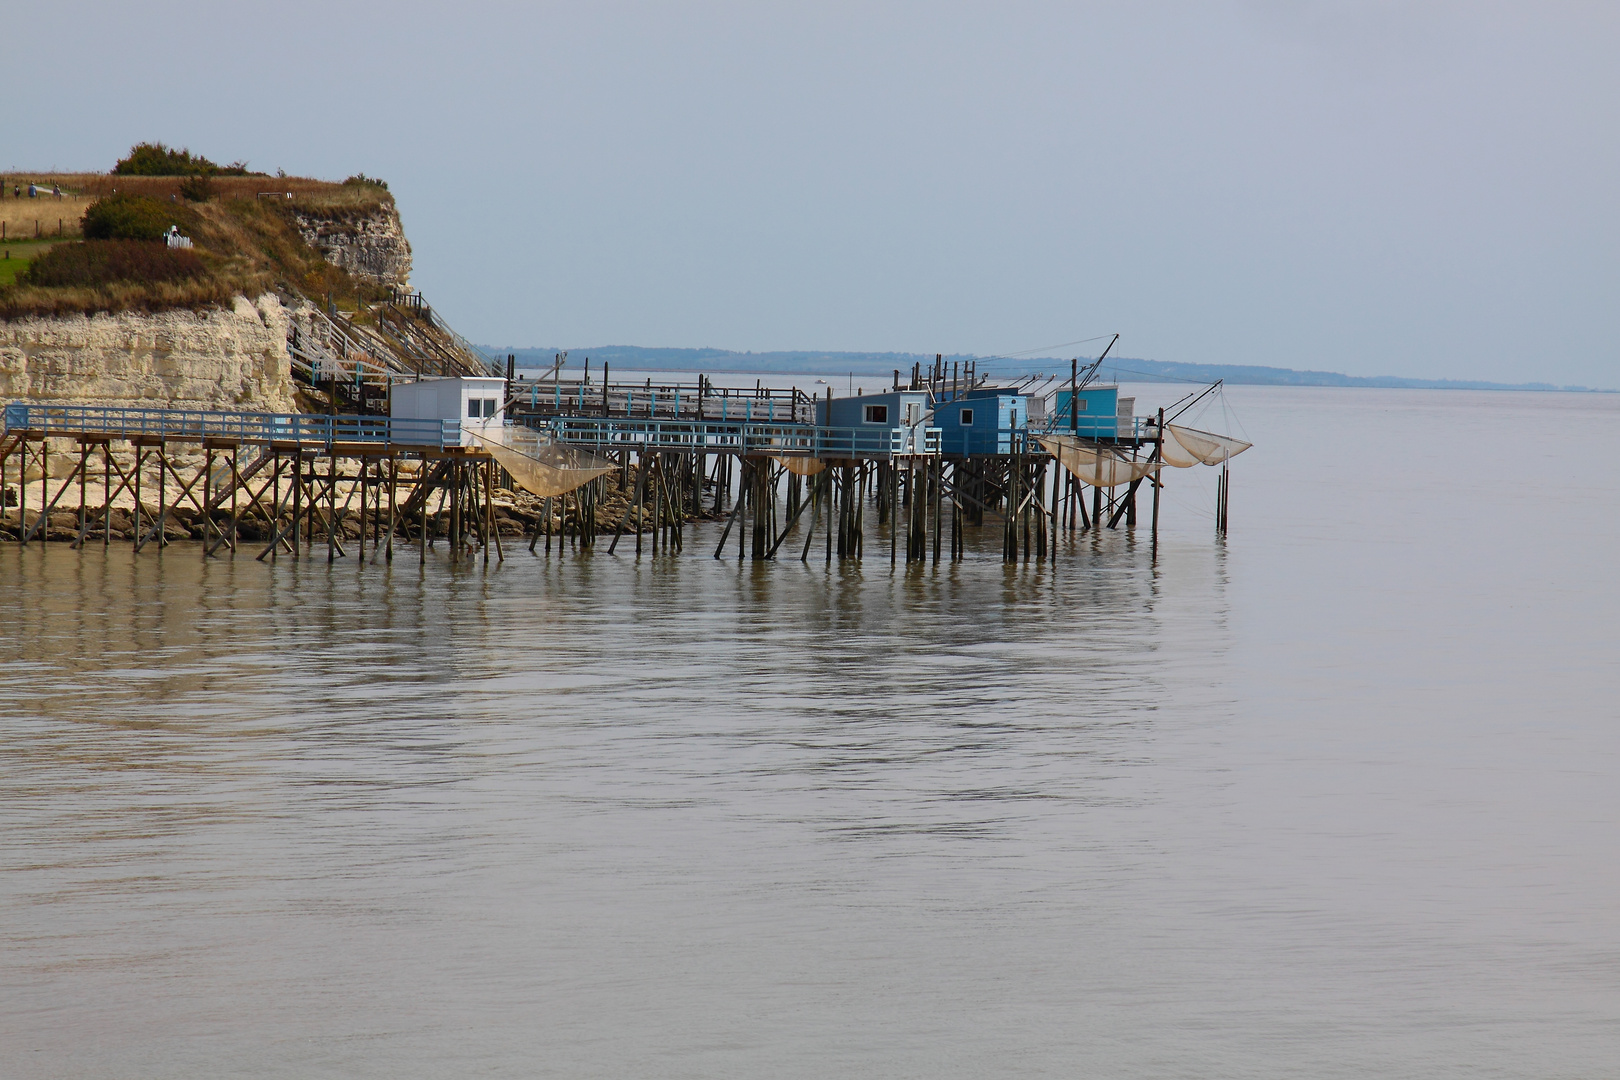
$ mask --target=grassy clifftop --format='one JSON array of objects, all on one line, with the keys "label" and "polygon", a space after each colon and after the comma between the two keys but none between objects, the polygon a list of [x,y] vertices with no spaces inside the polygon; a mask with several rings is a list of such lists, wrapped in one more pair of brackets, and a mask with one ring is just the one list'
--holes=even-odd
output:
[{"label": "grassy clifftop", "polygon": [[[4,174],[5,195],[0,204],[5,241],[0,248],[0,290],[0,319],[106,311],[194,308],[227,303],[234,294],[256,295],[274,287],[334,301],[371,299],[384,290],[332,265],[304,239],[294,218],[313,216],[332,221],[353,220],[393,210],[393,198],[382,184],[362,179],[341,184],[309,178],[253,175],[201,175],[35,174]],[[159,216],[193,242],[192,250],[174,258],[158,233],[102,233],[83,240],[86,214],[103,201],[141,205],[148,217]],[[129,244],[152,245],[152,251],[128,250]],[[25,197],[29,183],[35,184],[38,198]],[[103,246],[121,243],[127,247],[117,250]]]}]

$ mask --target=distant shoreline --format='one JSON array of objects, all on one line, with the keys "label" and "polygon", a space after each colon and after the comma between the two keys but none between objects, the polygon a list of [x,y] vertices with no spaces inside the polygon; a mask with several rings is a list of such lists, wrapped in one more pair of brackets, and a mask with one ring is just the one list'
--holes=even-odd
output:
[{"label": "distant shoreline", "polygon": [[[931,366],[936,357],[922,354],[789,351],[755,353],[706,348],[651,348],[626,345],[570,349],[567,370],[578,371],[587,357],[596,368],[604,361],[612,367],[649,371],[674,370],[761,374],[887,376],[897,369],[906,375],[914,365]],[[1389,376],[1359,377],[1330,372],[1242,365],[1192,364],[1121,357],[1104,362],[1103,378],[1126,382],[1154,381],[1205,384],[1220,380],[1233,385],[1399,389],[1434,389],[1595,393],[1616,393],[1611,389],[1544,383],[1501,383],[1475,380],[1417,379]],[[1065,373],[1070,365],[1067,358],[1021,358],[1014,360],[950,354],[942,359],[946,365],[977,361],[980,372],[1000,377]],[[550,368],[558,348],[478,346],[487,354],[500,357],[515,355],[520,369]]]}]

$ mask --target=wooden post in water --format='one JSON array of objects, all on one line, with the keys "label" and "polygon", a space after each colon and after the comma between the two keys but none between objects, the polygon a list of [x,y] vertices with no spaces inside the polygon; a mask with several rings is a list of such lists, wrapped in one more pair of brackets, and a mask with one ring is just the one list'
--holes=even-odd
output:
[{"label": "wooden post in water", "polygon": [[827,533],[826,535],[825,562],[830,567],[832,560],[835,519],[837,515],[833,500],[837,493],[837,468],[830,466],[825,472]]},{"label": "wooden post in water", "polygon": [[307,478],[301,476],[300,481],[305,484],[305,546],[313,558],[315,549],[315,533],[320,497],[318,486],[318,460],[319,452],[312,450],[309,460]]},{"label": "wooden post in water", "polygon": [[385,561],[391,564],[393,557],[393,542],[396,526],[398,467],[399,461],[397,452],[390,455],[389,464],[388,510],[388,527],[385,551]]},{"label": "wooden post in water", "polygon": [[365,561],[368,519],[368,497],[366,486],[370,460],[362,454],[358,458],[359,476],[359,531],[357,539],[357,562],[363,566]]},{"label": "wooden post in water", "polygon": [[823,492],[825,485],[826,470],[821,474],[807,479],[807,496],[811,502],[811,517],[805,529],[805,541],[801,550],[801,563],[807,563],[809,551],[813,542],[820,515],[823,509]]},{"label": "wooden post in water", "polygon": [[654,454],[649,457],[649,491],[651,506],[649,536],[649,544],[651,555],[656,557],[663,546],[661,534],[664,510],[661,487],[662,460],[661,455]]},{"label": "wooden post in water", "polygon": [[337,507],[336,501],[337,473],[336,454],[333,448],[328,447],[328,474],[326,535],[328,546],[328,563],[334,562],[336,553],[336,529]]},{"label": "wooden post in water", "polygon": [[203,533],[203,559],[207,561],[212,535],[212,519],[208,511],[211,502],[213,462],[214,448],[205,441],[203,474],[201,479],[203,491],[203,510],[201,526]]},{"label": "wooden post in water", "polygon": [[78,535],[74,547],[82,547],[87,531],[86,502],[86,476],[88,465],[89,445],[81,435],[80,442],[80,461],[78,470],[79,488],[79,522]]},{"label": "wooden post in water", "polygon": [[294,559],[298,558],[302,550],[299,527],[299,522],[302,515],[304,494],[302,481],[303,473],[303,465],[302,444],[294,446],[293,457],[292,488],[291,496],[292,506],[291,534]]},{"label": "wooden post in water", "polygon": [[[21,454],[19,460],[18,486],[19,494],[19,534],[22,538],[22,546],[26,548],[28,533],[26,516],[27,502],[27,488],[26,471],[30,456],[26,433],[21,440]],[[137,487],[137,509],[139,504]]]},{"label": "wooden post in water", "polygon": [[[1156,560],[1158,540],[1159,509],[1162,469],[1153,471],[1151,478],[1153,486],[1151,516],[1151,554]],[[1157,440],[1151,461],[1163,461],[1162,448],[1165,436],[1164,427],[1164,411],[1161,407],[1158,411]]]},{"label": "wooden post in water", "polygon": [[493,506],[494,472],[494,461],[492,457],[485,457],[482,480],[484,503],[482,549],[483,566],[488,566],[491,545],[499,542],[494,539],[495,528]]},{"label": "wooden post in water", "polygon": [[166,480],[169,468],[166,455],[166,443],[160,440],[156,448],[160,484],[159,497],[159,516],[157,526],[157,535],[159,553],[167,546],[166,531],[167,508],[166,495]]},{"label": "wooden post in water", "polygon": [[[231,469],[231,522],[229,540],[229,548],[234,556],[237,547],[238,529],[237,520],[239,509],[237,490],[243,481],[239,465],[239,444],[234,444],[230,447]],[[263,489],[261,485],[261,495]]]},{"label": "wooden post in water", "polygon": [[[103,461],[103,519],[102,526],[104,551],[110,547],[112,488],[110,483],[111,471],[110,438],[102,441],[101,446]],[[4,483],[0,483],[2,489]]]},{"label": "wooden post in water", "polygon": [[646,482],[648,473],[648,456],[644,451],[638,454],[637,482],[634,494],[634,519],[636,526],[636,553],[639,557],[643,551],[642,533],[646,520],[644,509]]},{"label": "wooden post in water", "polygon": [[965,547],[963,508],[961,503],[962,487],[962,463],[952,463],[952,515],[951,548],[952,561],[958,561],[964,557]]},{"label": "wooden post in water", "polygon": [[1008,481],[1006,489],[1006,504],[1004,510],[1003,543],[1003,563],[1017,563],[1017,553],[1016,511],[1018,496],[1017,476],[1018,472],[1016,454],[1008,463]]},{"label": "wooden post in water", "polygon": [[750,495],[753,513],[751,537],[751,555],[754,560],[763,560],[768,544],[768,513],[772,492],[770,460],[761,458],[754,461],[751,468],[752,488]]},{"label": "wooden post in water", "polygon": [[[942,523],[943,473],[943,460],[937,456],[931,460],[930,500],[933,517],[933,564],[937,566],[940,558]],[[943,367],[939,375],[943,382]]]},{"label": "wooden post in water", "polygon": [[[900,529],[900,519],[898,514],[900,483],[900,472],[891,461],[886,467],[880,462],[879,467],[879,482],[878,486],[880,503],[878,519],[880,527],[885,521],[885,502],[887,506],[887,520],[889,527],[891,542],[890,548],[891,566],[895,565],[897,558],[898,536]],[[908,537],[908,562],[910,561],[909,542]],[[896,382],[898,382],[898,372],[896,372]]]},{"label": "wooden post in water", "polygon": [[762,467],[761,460],[739,457],[738,461],[740,466],[736,493],[737,505],[740,509],[738,558],[740,562],[744,559],[752,532],[758,529],[761,515],[766,511],[761,495],[759,474]]}]

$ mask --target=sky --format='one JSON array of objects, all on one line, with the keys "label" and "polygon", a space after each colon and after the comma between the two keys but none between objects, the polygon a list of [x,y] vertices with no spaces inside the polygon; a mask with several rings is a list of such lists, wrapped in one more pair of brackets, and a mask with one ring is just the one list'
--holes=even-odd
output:
[{"label": "sky", "polygon": [[389,181],[415,252],[413,282],[468,339],[506,346],[622,345],[1005,354],[1044,348],[1061,357],[1097,347],[1057,345],[1119,332],[1119,355],[1198,363],[1242,363],[1420,377],[1620,385],[1620,4],[1218,0],[1199,3],[457,3],[153,3],[7,4],[7,50],[0,167],[105,170],[136,141],[159,140],[226,161],[336,179],[361,171]]}]

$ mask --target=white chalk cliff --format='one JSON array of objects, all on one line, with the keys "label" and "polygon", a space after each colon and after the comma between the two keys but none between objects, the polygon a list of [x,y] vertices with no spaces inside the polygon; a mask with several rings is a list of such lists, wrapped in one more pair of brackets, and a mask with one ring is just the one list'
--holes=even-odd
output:
[{"label": "white chalk cliff", "polygon": [[355,277],[382,285],[407,286],[412,264],[411,248],[405,236],[396,207],[390,203],[369,214],[318,214],[310,212],[295,212],[294,221],[305,242],[322,253],[328,262],[346,270]]},{"label": "white chalk cliff", "polygon": [[291,370],[286,346],[288,314],[274,293],[251,300],[237,296],[230,309],[174,310],[155,313],[125,312],[0,320],[0,401],[70,401],[75,403],[220,410],[287,411],[294,409]]}]

